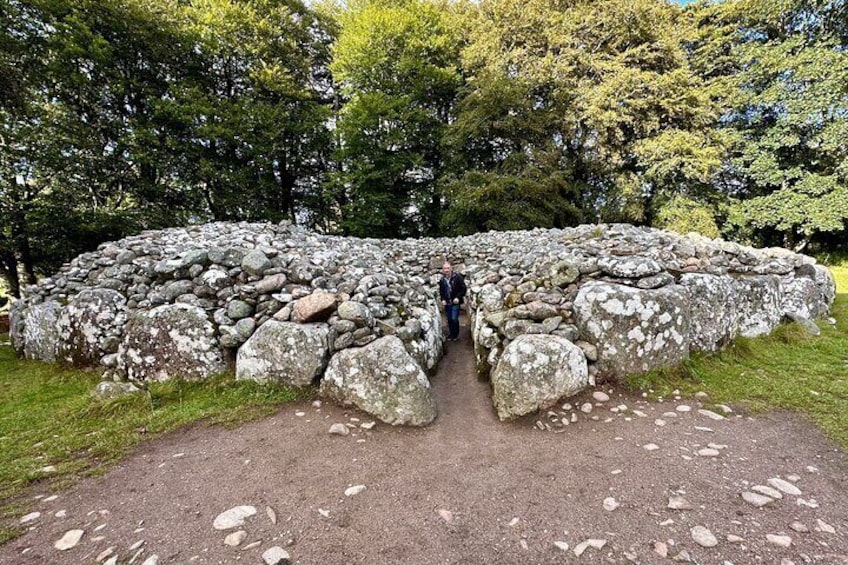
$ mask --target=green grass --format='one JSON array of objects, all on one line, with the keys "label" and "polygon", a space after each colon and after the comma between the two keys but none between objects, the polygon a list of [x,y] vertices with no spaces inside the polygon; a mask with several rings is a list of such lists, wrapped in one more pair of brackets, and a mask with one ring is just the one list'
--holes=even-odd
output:
[{"label": "green grass", "polygon": [[688,395],[701,390],[708,393],[710,402],[740,405],[752,411],[783,409],[805,414],[823,429],[826,434],[848,449],[848,260],[830,268],[837,279],[837,297],[830,313],[837,321],[836,327],[820,320],[821,336],[811,337],[796,323],[782,326],[769,336],[755,339],[737,339],[731,347],[718,353],[696,355],[676,368],[651,372],[628,379],[627,385],[642,390],[652,390],[655,395],[668,397],[675,388]]},{"label": "green grass", "polygon": [[[0,545],[19,534],[15,527],[3,528],[2,523],[21,515],[29,503],[27,495],[58,490],[76,482],[81,477],[102,472],[125,456],[138,443],[186,425],[200,421],[233,425],[273,412],[283,403],[307,397],[312,393],[295,391],[279,386],[265,385],[223,377],[200,383],[179,382],[153,383],[145,393],[104,402],[93,399],[90,394],[100,379],[97,373],[58,369],[53,365],[18,360],[9,345],[0,345],[0,519]],[[46,474],[40,470],[51,464],[57,469]]]}]

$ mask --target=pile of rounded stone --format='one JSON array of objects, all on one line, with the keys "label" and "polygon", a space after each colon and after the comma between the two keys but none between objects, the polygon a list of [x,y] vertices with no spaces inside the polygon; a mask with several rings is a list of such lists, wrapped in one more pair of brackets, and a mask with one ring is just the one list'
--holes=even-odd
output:
[{"label": "pile of rounded stone", "polygon": [[488,233],[450,239],[374,240],[319,235],[289,224],[216,223],[185,228],[145,232],[77,257],[54,275],[29,288],[12,309],[12,343],[22,357],[82,366],[103,365],[110,381],[98,387],[104,395],[122,391],[131,383],[179,378],[203,379],[235,368],[236,377],[300,387],[320,381],[320,394],[346,404],[352,404],[390,423],[423,425],[435,419],[436,409],[426,372],[433,371],[442,354],[441,313],[435,288],[442,260],[451,259],[466,276],[470,290],[467,302],[479,372],[491,376],[494,405],[504,420],[547,407],[589,385],[597,374],[621,376],[679,362],[693,350],[714,350],[736,337],[766,334],[786,317],[806,323],[827,313],[836,291],[831,274],[812,259],[780,249],[758,250],[727,242],[624,225],[579,226],[571,229]]}]

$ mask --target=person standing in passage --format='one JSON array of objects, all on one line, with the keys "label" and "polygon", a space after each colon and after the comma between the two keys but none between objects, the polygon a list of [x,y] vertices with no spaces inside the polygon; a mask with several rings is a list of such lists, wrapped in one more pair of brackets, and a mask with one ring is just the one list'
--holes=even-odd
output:
[{"label": "person standing in passage", "polygon": [[466,295],[467,289],[462,275],[453,271],[451,263],[446,261],[443,265],[442,270],[442,277],[439,283],[439,288],[442,306],[444,307],[448,325],[448,341],[456,341],[459,334],[459,319],[460,305]]}]

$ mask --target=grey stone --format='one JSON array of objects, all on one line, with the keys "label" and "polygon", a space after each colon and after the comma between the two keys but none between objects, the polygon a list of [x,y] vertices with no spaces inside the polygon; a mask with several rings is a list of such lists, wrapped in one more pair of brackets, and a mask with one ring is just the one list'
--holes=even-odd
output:
[{"label": "grey stone", "polygon": [[282,273],[266,276],[265,278],[255,284],[255,289],[258,294],[268,294],[279,291],[284,288],[287,281],[286,275]]},{"label": "grey stone", "polygon": [[710,530],[703,526],[693,526],[690,531],[692,539],[700,546],[709,548],[718,545],[718,540],[712,533]]},{"label": "grey stone", "polygon": [[254,516],[257,512],[256,507],[249,505],[241,505],[229,509],[219,514],[213,521],[213,528],[220,531],[231,529],[242,526],[247,518]]},{"label": "grey stone", "polygon": [[256,329],[256,322],[251,318],[244,318],[239,320],[234,326],[234,330],[241,342],[242,343],[249,339]]},{"label": "grey stone", "polygon": [[232,268],[240,266],[246,254],[246,250],[232,247],[221,249],[222,248],[213,247],[208,250],[208,257],[211,262],[228,268]]},{"label": "grey stone", "polygon": [[252,276],[258,277],[263,275],[265,271],[273,267],[272,263],[262,251],[258,249],[253,249],[244,256],[241,262],[241,266],[242,270]]},{"label": "grey stone", "polygon": [[21,316],[22,322],[22,350],[25,358],[49,362],[55,362],[60,340],[58,322],[62,308],[57,302],[48,301],[43,303],[33,305],[26,309]]},{"label": "grey stone", "polygon": [[606,256],[598,259],[598,265],[603,272],[615,277],[632,279],[648,277],[662,272],[662,266],[656,261],[648,257],[634,256]]},{"label": "grey stone", "polygon": [[436,407],[429,381],[420,367],[405,349],[402,341],[395,336],[386,336],[362,348],[345,350],[335,354],[330,361],[320,387],[320,394],[346,405],[353,405],[389,424],[426,425],[436,417]]},{"label": "grey stone", "polygon": [[329,328],[324,324],[301,324],[269,320],[255,331],[252,336],[238,351],[236,365],[236,379],[250,379],[262,382],[273,381],[296,387],[308,386],[313,380],[321,375],[326,365],[329,352],[328,336]]},{"label": "grey stone", "polygon": [[662,287],[674,283],[675,281],[674,277],[668,273],[659,273],[659,274],[639,279],[636,286],[641,289],[653,289]]},{"label": "grey stone", "polygon": [[736,279],[738,311],[737,325],[739,329],[739,335],[746,337],[756,337],[770,333],[780,322],[782,317],[780,279],[775,275],[768,276],[746,276]]},{"label": "grey stone", "polygon": [[694,351],[715,351],[730,342],[738,334],[738,286],[730,279],[707,274],[694,273],[681,275],[680,284],[689,291],[690,327],[690,349]]},{"label": "grey stone", "polygon": [[600,370],[618,376],[636,374],[664,366],[675,365],[688,356],[690,335],[688,295],[684,288],[674,285],[654,290],[643,290],[616,284],[591,282],[581,287],[574,305],[577,324],[584,340],[595,345],[598,351],[598,366]]},{"label": "grey stone", "polygon": [[96,398],[103,401],[143,392],[138,387],[131,383],[127,382],[101,381],[91,393]]},{"label": "grey stone", "polygon": [[61,551],[65,551],[73,548],[77,546],[81,540],[85,532],[81,529],[73,529],[68,531],[58,540],[54,544],[55,548]]},{"label": "grey stone", "polygon": [[254,312],[254,307],[242,300],[232,300],[227,307],[227,317],[235,321],[252,316]]},{"label": "grey stone", "polygon": [[375,322],[374,317],[370,309],[364,304],[354,301],[345,301],[339,304],[337,313],[340,319],[353,322],[358,327],[373,327]]},{"label": "grey stone", "polygon": [[493,402],[501,420],[510,419],[555,405],[561,398],[574,395],[588,385],[588,371],[585,357],[579,348],[563,338],[549,335],[525,335],[517,338],[509,344],[501,356],[492,374]]},{"label": "grey stone", "polygon": [[168,302],[174,302],[179,296],[192,293],[194,289],[194,284],[189,280],[177,280],[165,287],[164,291],[165,297]]},{"label": "grey stone", "polygon": [[274,546],[263,552],[262,557],[263,560],[266,565],[289,565],[290,561],[290,556],[288,552],[279,546]]},{"label": "grey stone", "polygon": [[82,291],[71,299],[66,307],[61,310],[57,326],[60,337],[57,354],[59,360],[74,366],[89,366],[96,365],[105,353],[100,347],[101,340],[108,335],[119,335],[126,320],[126,298],[116,291],[104,289],[93,289]]},{"label": "grey stone", "polygon": [[564,287],[576,281],[580,275],[579,265],[570,260],[560,260],[549,268],[549,275],[551,280],[551,284],[558,287]]},{"label": "grey stone", "polygon": [[177,304],[160,306],[146,312],[137,312],[126,325],[124,337],[118,352],[118,368],[130,381],[161,381],[176,378],[187,380],[201,380],[225,372],[227,368],[213,327],[203,310],[195,306]]}]

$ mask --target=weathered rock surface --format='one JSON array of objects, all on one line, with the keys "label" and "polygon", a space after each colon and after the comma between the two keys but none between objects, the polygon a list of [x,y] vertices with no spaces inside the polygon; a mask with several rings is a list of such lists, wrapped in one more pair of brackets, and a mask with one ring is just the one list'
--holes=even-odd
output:
[{"label": "weathered rock surface", "polygon": [[130,381],[161,381],[179,378],[186,380],[201,380],[223,372],[227,370],[212,324],[203,310],[199,307],[186,304],[161,305],[148,312],[139,312],[127,323],[124,338],[118,350],[118,368]]},{"label": "weathered rock surface", "polygon": [[729,343],[738,334],[737,288],[731,279],[708,274],[688,273],[681,276],[679,284],[689,291],[690,351],[714,351]]},{"label": "weathered rock surface", "polygon": [[51,301],[35,305],[28,309],[22,317],[23,329],[23,354],[25,358],[55,363],[57,351],[60,345],[60,336],[58,328],[58,322],[62,308],[57,302]]},{"label": "weathered rock surface", "polygon": [[491,376],[494,404],[501,421],[524,415],[556,404],[561,398],[575,394],[587,386],[589,381],[586,359],[579,348],[564,338],[553,335],[522,335],[508,345]]},{"label": "weathered rock surface", "polygon": [[236,366],[236,379],[250,379],[262,382],[273,381],[296,387],[307,386],[322,375],[327,362],[329,350],[329,327],[325,324],[301,324],[270,320],[261,326],[238,351]]},{"label": "weathered rock surface", "polygon": [[[465,306],[470,318],[479,374],[492,374],[509,346],[524,335],[555,336],[578,344],[592,376],[621,375],[679,362],[692,350],[716,350],[738,335],[755,336],[770,332],[781,320],[793,319],[815,332],[814,319],[826,315],[836,293],[833,276],[811,258],[780,249],[755,249],[728,242],[620,224],[579,226],[567,229],[485,233],[450,239],[373,240],[320,235],[290,224],[217,223],[144,233],[100,246],[97,251],[80,255],[54,275],[24,289],[25,299],[12,304],[10,324],[11,341],[17,353],[31,358],[107,367],[109,379],[203,378],[226,369],[223,359],[256,357],[253,338],[267,323],[326,324],[326,356],[365,347],[389,335],[397,338],[421,370],[432,371],[443,354],[442,313],[436,290],[442,260],[449,259],[465,276],[469,291]],[[315,347],[311,353],[291,353],[288,359],[269,361],[269,373],[292,372],[277,366],[298,357],[304,364],[295,379],[304,383],[309,375],[320,377],[324,347]]]},{"label": "weathered rock surface", "polygon": [[57,356],[62,362],[76,366],[90,366],[99,364],[102,356],[116,351],[126,319],[126,298],[118,291],[102,288],[84,290],[70,300],[66,307],[62,308],[57,324],[58,333],[62,336],[57,347]]},{"label": "weathered rock surface", "polygon": [[588,283],[579,290],[574,305],[576,323],[583,338],[598,348],[598,369],[616,376],[621,376],[643,372],[659,367],[677,364],[688,356],[690,337],[688,293],[682,287],[673,286],[652,290],[643,290],[621,285],[602,283]]},{"label": "weathered rock surface", "polygon": [[353,405],[390,424],[426,425],[436,418],[436,407],[429,381],[421,368],[405,349],[401,340],[393,336],[386,336],[362,348],[344,350],[334,355],[327,368],[320,389],[321,395],[346,405]]}]

